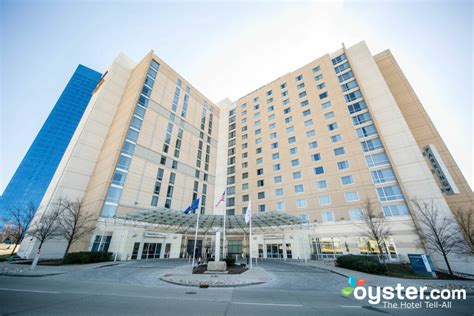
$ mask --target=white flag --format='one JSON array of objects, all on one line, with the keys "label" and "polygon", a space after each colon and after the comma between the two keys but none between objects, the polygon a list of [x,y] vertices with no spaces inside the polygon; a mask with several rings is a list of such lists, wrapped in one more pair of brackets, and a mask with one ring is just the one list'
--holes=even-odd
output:
[{"label": "white flag", "polygon": [[246,211],[245,218],[245,222],[247,225],[250,221],[251,215],[251,203],[249,199],[249,203]]}]

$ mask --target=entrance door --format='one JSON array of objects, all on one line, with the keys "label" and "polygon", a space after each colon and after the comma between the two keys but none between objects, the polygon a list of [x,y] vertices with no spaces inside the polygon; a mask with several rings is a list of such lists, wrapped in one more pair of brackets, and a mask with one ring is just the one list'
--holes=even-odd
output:
[{"label": "entrance door", "polygon": [[287,243],[289,244],[286,244],[287,258],[290,259],[292,258],[292,251],[291,244]]},{"label": "entrance door", "polygon": [[140,242],[135,242],[133,247],[131,259],[133,260],[137,259],[140,245]]},{"label": "entrance door", "polygon": [[170,256],[171,243],[166,243],[165,248],[164,258],[169,258]]},{"label": "entrance door", "polygon": [[147,259],[160,258],[161,248],[162,244],[160,243],[144,243],[144,245],[141,258],[143,259]]},{"label": "entrance door", "polygon": [[[193,249],[194,241],[195,240],[188,240],[187,250],[188,256],[192,257],[193,255],[194,247]],[[202,240],[197,240],[196,247],[196,257],[198,257],[202,256]]]}]

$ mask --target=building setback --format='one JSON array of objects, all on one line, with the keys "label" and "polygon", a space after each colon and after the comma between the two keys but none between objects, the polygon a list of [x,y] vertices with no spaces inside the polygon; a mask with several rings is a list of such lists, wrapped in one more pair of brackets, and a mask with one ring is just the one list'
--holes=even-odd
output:
[{"label": "building setback", "polygon": [[88,104],[94,90],[101,77],[101,74],[80,64],[73,74],[58,100],[26,154],[6,188],[0,200],[0,227],[8,221],[10,208],[23,208],[31,205],[37,209],[59,164],[74,132]]},{"label": "building setback", "polygon": [[[82,199],[83,210],[97,217],[96,231],[87,239],[73,245],[71,251],[106,250],[115,252],[119,260],[187,256],[192,246],[186,234],[165,227],[136,223],[132,225],[116,220],[134,212],[146,210],[183,211],[197,196],[202,199],[200,214],[242,216],[250,200],[254,213],[284,212],[308,221],[306,226],[272,232],[262,229],[253,236],[253,256],[326,259],[342,253],[375,254],[380,252],[376,243],[364,237],[364,227],[359,220],[369,205],[385,217],[391,231],[385,245],[393,260],[407,260],[407,253],[427,253],[414,223],[419,224],[411,200],[433,201],[444,216],[454,218],[451,210],[472,206],[474,199],[472,191],[390,52],[386,51],[373,56],[365,43],[361,43],[327,54],[233,102],[225,100],[215,105],[152,52],[136,64],[123,55],[118,56],[100,82],[44,197],[36,221],[61,198]],[[248,252],[248,240],[245,236],[229,233],[226,251],[234,255]],[[61,257],[65,248],[63,241],[47,242],[44,256]],[[456,271],[472,273],[471,257],[452,258]],[[38,244],[33,240],[24,240],[19,255],[31,258]],[[198,246],[203,253],[213,247],[214,238],[206,233],[200,234]],[[214,207],[223,191],[227,191],[225,207]],[[435,263],[443,269],[443,262],[435,256]]]}]

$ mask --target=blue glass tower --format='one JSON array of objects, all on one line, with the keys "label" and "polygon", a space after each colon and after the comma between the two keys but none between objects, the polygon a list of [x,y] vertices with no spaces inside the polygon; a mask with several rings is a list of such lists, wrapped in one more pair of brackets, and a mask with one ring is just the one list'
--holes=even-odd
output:
[{"label": "blue glass tower", "polygon": [[38,207],[56,170],[76,128],[101,77],[101,74],[80,64],[72,76],[54,107],[3,193],[0,200],[0,228],[8,219],[9,208],[18,207],[23,207],[31,203],[36,207]]}]

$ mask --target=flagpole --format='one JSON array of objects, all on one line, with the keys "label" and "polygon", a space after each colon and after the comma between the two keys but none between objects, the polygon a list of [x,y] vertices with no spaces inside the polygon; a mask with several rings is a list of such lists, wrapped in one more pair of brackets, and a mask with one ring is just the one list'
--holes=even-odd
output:
[{"label": "flagpole", "polygon": [[195,235],[194,244],[193,255],[192,262],[192,266],[194,269],[195,259],[196,252],[197,240],[198,231],[199,221],[200,211],[198,210],[196,211],[198,211],[196,223]]},{"label": "flagpole", "polygon": [[224,206],[224,215],[223,232],[223,257],[221,258],[225,259],[226,257],[225,251],[226,239],[226,210]]}]

